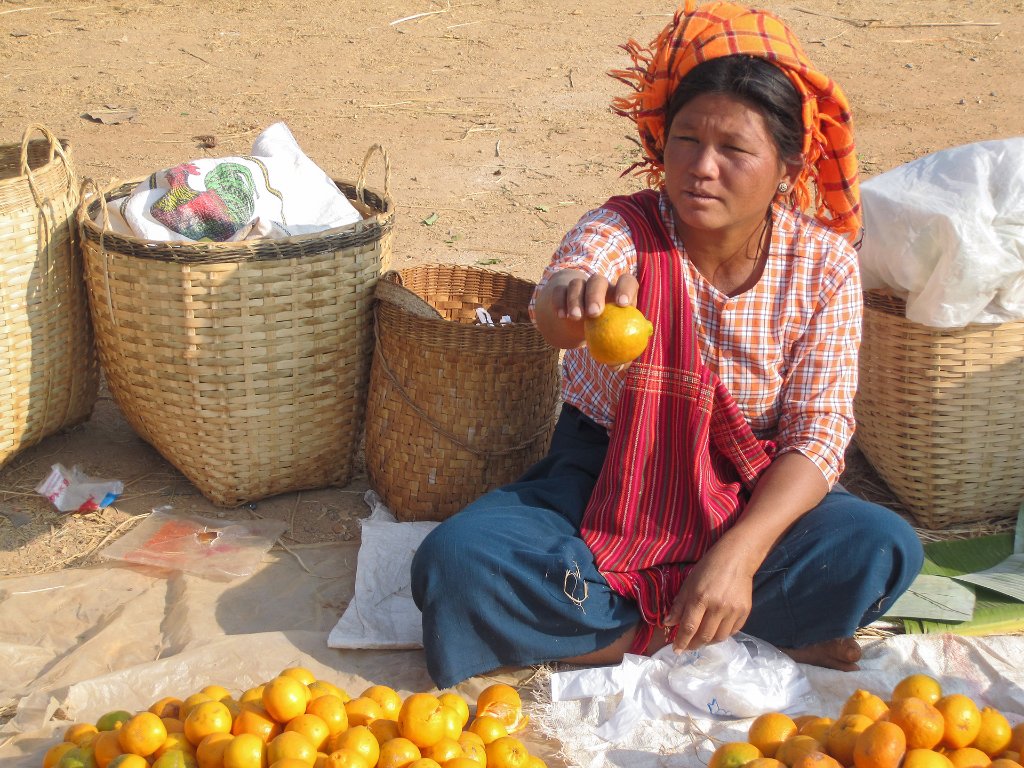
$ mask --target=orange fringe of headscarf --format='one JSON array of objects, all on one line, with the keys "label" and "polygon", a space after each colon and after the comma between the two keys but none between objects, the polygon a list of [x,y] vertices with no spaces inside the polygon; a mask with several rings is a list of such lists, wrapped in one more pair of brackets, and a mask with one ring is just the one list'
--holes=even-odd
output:
[{"label": "orange fringe of headscarf", "polygon": [[636,93],[613,100],[612,110],[635,121],[646,159],[627,169],[645,177],[649,187],[663,186],[663,154],[666,129],[664,112],[681,79],[696,65],[711,59],[738,53],[762,57],[782,69],[801,95],[803,103],[803,170],[794,183],[794,203],[800,210],[813,210],[817,219],[852,238],[858,237],[861,224],[858,166],[848,101],[838,85],[813,67],[791,30],[773,14],[724,1],[697,6],[694,0],[686,0],[671,22],[647,48],[630,39],[623,47],[636,65],[628,70],[614,70],[608,74],[633,87]]}]

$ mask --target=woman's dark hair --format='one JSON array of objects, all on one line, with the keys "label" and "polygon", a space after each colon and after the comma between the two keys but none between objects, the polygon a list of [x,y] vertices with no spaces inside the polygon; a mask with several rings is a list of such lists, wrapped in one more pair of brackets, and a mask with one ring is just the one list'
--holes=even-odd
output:
[{"label": "woman's dark hair", "polygon": [[673,119],[682,107],[697,96],[709,93],[729,94],[743,98],[757,106],[764,115],[768,129],[784,162],[793,161],[801,155],[803,146],[802,101],[800,94],[783,72],[764,58],[747,55],[729,55],[708,60],[697,65],[683,77],[669,101],[666,110],[665,130],[667,134]]}]

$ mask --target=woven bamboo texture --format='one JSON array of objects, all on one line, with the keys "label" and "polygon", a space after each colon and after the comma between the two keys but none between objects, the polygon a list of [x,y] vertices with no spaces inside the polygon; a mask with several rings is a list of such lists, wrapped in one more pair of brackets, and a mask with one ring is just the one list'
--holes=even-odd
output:
[{"label": "woven bamboo texture", "polygon": [[[0,404],[0,467],[22,451],[50,435],[89,419],[98,393],[98,369],[74,220],[79,192],[69,143],[58,139],[44,126],[29,126],[21,143],[0,146]],[[32,138],[42,132],[43,138]]]},{"label": "woven bamboo texture", "polygon": [[[552,432],[559,394],[558,351],[547,345],[529,320],[528,305],[535,284],[494,270],[434,264],[384,274],[380,284],[397,283],[438,311],[441,316],[433,318],[394,301],[393,292],[383,292],[375,307],[377,338],[368,395],[365,444],[367,476],[371,485],[400,520],[444,520],[487,491],[511,481],[546,453]],[[486,308],[496,324],[503,315],[512,317],[512,325],[477,325],[476,308]]]},{"label": "woven bamboo texture", "polygon": [[922,528],[936,529],[1015,517],[1024,499],[1024,321],[992,325],[974,324],[955,329],[932,328],[906,320],[904,301],[884,291],[866,291],[859,388],[855,403],[857,446]]},{"label": "woven bamboo texture", "polygon": [[386,154],[383,196],[364,188],[366,169],[376,146],[367,153],[357,185],[335,182],[365,218],[345,227],[293,238],[232,243],[166,243],[114,235],[96,223],[108,202],[131,192],[138,180],[84,199],[80,211],[86,273],[100,359],[111,393],[130,425],[193,483],[213,504],[230,507],[285,492],[345,484],[350,480],[361,439],[373,341],[372,306],[374,285],[390,259],[393,210],[389,189],[390,168]]}]

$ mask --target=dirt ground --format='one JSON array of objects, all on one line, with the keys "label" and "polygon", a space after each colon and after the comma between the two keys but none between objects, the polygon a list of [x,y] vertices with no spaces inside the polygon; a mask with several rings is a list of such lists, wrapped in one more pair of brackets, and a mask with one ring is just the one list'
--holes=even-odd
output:
[{"label": "dirt ground", "polygon": [[[668,21],[674,6],[620,0],[435,2],[428,0],[381,0],[375,3],[256,0],[214,2],[0,0],[0,141],[18,142],[28,124],[41,123],[71,141],[79,175],[99,181],[135,178],[195,157],[245,154],[262,128],[284,119],[305,151],[333,177],[355,181],[367,148],[380,142],[391,160],[390,178],[379,161],[369,167],[368,186],[389,187],[397,208],[393,267],[437,262],[486,265],[535,280],[560,238],[583,212],[613,195],[638,188],[636,179],[619,176],[639,154],[628,123],[610,112],[607,104],[624,88],[605,73],[628,63],[618,46],[631,36],[646,42]],[[843,85],[854,108],[863,173],[868,177],[944,147],[1017,134],[1024,123],[1024,2],[1020,0],[803,0],[765,3],[794,26],[814,61]],[[367,514],[363,476],[346,487],[288,494],[230,511],[215,508],[173,467],[133,433],[104,389],[91,421],[23,452],[0,471],[0,576],[58,570],[92,561],[100,548],[158,505],[225,518],[269,515],[289,521],[288,541],[306,543],[358,536],[358,518]],[[60,516],[32,490],[55,462],[79,466],[91,476],[123,480],[127,489],[117,505],[97,515]],[[886,490],[854,452],[847,479],[864,493],[885,496]]]}]

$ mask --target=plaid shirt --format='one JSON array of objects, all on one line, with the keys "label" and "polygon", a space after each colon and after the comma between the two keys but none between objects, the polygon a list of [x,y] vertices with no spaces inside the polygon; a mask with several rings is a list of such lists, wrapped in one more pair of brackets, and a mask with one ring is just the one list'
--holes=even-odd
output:
[{"label": "plaid shirt", "polygon": [[[685,256],[685,250],[676,233],[668,196],[661,195],[660,212],[686,265],[687,283],[702,360],[724,381],[758,438],[775,440],[778,453],[797,450],[815,463],[832,486],[844,468],[844,452],[854,432],[853,399],[857,385],[857,354],[860,341],[862,309],[861,288],[856,254],[846,239],[808,217],[775,205],[770,253],[762,277],[753,288],[737,296],[726,296],[710,284]],[[618,215],[599,208],[586,214],[565,237],[539,282],[538,291],[555,272],[568,268],[603,275],[613,282],[623,273],[636,274],[636,251],[629,232]],[[565,351],[563,370],[563,399],[610,429],[625,375],[595,362],[583,347]]]}]

